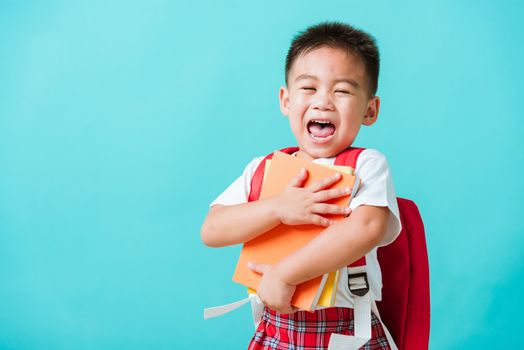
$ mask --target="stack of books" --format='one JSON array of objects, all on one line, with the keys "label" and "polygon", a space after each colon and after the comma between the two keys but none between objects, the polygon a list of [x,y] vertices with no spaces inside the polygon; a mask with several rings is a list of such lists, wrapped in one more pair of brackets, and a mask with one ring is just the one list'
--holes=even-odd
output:
[{"label": "stack of books", "polygon": [[[269,231],[244,244],[232,280],[248,287],[251,293],[255,292],[260,282],[261,276],[247,268],[247,262],[252,262],[268,264],[275,264],[288,255],[304,246],[326,228],[322,226],[312,225],[290,225],[280,224]],[[332,200],[327,203],[343,206],[348,206],[359,187],[359,180],[352,168],[340,166],[327,166],[313,163],[301,158],[296,157],[280,152],[275,152],[272,160],[267,160],[260,198],[267,198],[279,195],[303,167],[309,172],[303,187],[308,187],[312,184],[327,177],[332,176],[337,172],[341,174],[342,179],[329,188],[342,188],[349,187],[354,189],[350,195]],[[291,304],[299,309],[313,311],[320,306],[328,307],[333,305],[335,301],[338,282],[338,270],[305,282],[297,286]],[[335,219],[343,219],[341,215],[329,215],[328,217]]]}]

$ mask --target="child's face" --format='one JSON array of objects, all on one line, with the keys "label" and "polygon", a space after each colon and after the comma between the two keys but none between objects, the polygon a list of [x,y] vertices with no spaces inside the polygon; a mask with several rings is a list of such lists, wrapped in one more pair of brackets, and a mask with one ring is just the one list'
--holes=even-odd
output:
[{"label": "child's face", "polygon": [[369,97],[368,81],[364,65],[360,59],[341,50],[328,47],[321,47],[298,57],[293,64],[288,76],[288,87],[280,87],[280,105],[282,113],[288,116],[291,128],[300,148],[299,155],[309,158],[333,157],[351,145],[356,137],[361,125],[371,125],[376,121],[380,102],[378,97]]}]

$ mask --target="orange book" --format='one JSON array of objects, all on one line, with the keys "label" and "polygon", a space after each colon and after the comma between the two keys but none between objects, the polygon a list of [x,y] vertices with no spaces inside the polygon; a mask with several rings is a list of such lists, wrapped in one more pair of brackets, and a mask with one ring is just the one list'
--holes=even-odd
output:
[{"label": "orange book", "polygon": [[[250,288],[256,290],[260,281],[261,276],[251,271],[247,266],[247,262],[274,264],[305,245],[326,228],[322,226],[312,225],[280,225],[244,244],[232,280]],[[281,193],[284,189],[299,172],[302,167],[308,171],[308,177],[304,184],[304,188],[320,180],[333,175],[337,172],[334,168],[310,162],[306,160],[276,151],[264,179],[260,197],[261,199],[275,196]],[[315,310],[319,297],[329,274],[304,282],[298,286],[292,299],[292,305],[301,309],[311,311]],[[343,178],[330,188],[336,188],[353,187],[357,183],[351,195],[352,198],[358,187],[358,181],[357,176],[340,171]],[[344,206],[349,204],[349,195],[330,201],[329,203]]]}]

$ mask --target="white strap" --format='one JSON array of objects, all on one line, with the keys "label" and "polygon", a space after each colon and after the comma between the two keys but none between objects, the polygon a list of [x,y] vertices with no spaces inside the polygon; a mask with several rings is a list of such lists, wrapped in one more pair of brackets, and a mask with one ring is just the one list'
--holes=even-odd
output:
[{"label": "white strap", "polygon": [[[371,338],[371,307],[370,290],[364,296],[358,296],[353,293],[354,301],[354,336],[349,336],[337,334],[332,334],[330,340],[328,347],[328,350],[355,350],[360,348],[366,344]],[[365,273],[366,271],[366,266],[358,266],[360,267],[348,268],[346,274]],[[353,281],[357,286],[361,284],[365,285],[364,278],[358,278]]]},{"label": "white strap", "polygon": [[328,350],[349,350],[358,349],[365,345],[371,338],[371,319],[370,296],[369,292],[362,297],[354,296],[354,336],[349,336],[337,334],[332,334],[330,340],[328,347]]},{"label": "white strap", "polygon": [[252,294],[252,295],[251,304],[252,313],[255,330],[256,330],[262,318],[263,313],[265,306],[262,302],[260,298],[256,294]]},{"label": "white strap", "polygon": [[358,337],[369,340],[371,339],[371,318],[370,295],[370,291],[363,296],[354,298],[354,314],[355,336]]},{"label": "white strap", "polygon": [[256,295],[252,294],[251,293],[248,297],[235,302],[223,305],[204,309],[204,319],[207,319],[217,317],[223,315],[232,311],[240,307],[245,304],[252,299],[256,297]]},{"label": "white strap", "polygon": [[252,315],[255,328],[256,329],[262,317],[264,309],[264,305],[261,301],[257,294],[249,294],[248,297],[235,302],[219,306],[207,308],[204,309],[204,319],[208,320],[207,319],[221,316],[234,310],[242,306],[251,300]]}]

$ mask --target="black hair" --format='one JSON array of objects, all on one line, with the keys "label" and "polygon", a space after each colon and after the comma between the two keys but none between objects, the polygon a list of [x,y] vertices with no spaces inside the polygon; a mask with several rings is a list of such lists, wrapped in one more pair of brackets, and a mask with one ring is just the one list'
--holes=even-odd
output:
[{"label": "black hair", "polygon": [[324,22],[312,26],[295,36],[288,51],[286,58],[285,73],[286,85],[288,82],[288,74],[293,64],[298,57],[315,49],[326,46],[333,48],[341,49],[361,59],[365,67],[369,82],[369,92],[370,96],[375,96],[378,87],[379,65],[380,61],[378,48],[374,38],[369,34],[344,23],[338,22]]}]

